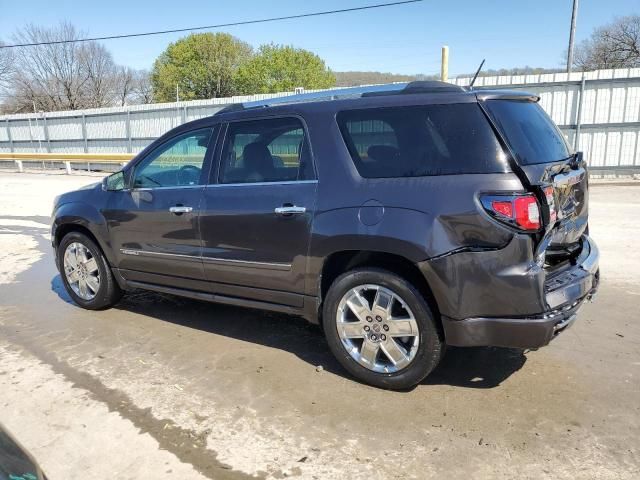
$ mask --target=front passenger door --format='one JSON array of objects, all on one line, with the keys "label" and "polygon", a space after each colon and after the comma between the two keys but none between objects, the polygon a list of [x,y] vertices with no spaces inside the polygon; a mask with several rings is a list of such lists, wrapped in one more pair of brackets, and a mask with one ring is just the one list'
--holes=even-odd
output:
[{"label": "front passenger door", "polygon": [[135,165],[130,181],[130,189],[113,193],[106,216],[118,267],[125,278],[130,280],[169,285],[181,288],[199,289],[204,278],[198,222],[201,198],[209,165],[207,153],[209,145],[215,137],[214,129],[210,127],[181,134],[160,145]]}]

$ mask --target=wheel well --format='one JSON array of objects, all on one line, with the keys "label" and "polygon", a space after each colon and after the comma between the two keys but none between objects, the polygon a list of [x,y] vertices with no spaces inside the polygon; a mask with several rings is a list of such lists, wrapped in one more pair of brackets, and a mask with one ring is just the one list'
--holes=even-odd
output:
[{"label": "wheel well", "polygon": [[414,263],[402,256],[388,253],[368,251],[342,251],[331,254],[325,261],[322,269],[320,290],[321,298],[323,300],[331,285],[337,277],[350,270],[363,267],[375,267],[387,270],[396,274],[410,282],[423,296],[438,319],[438,323],[441,329],[439,310],[431,289],[425,277]]},{"label": "wheel well", "polygon": [[55,243],[56,249],[64,237],[66,235],[71,232],[78,232],[83,234],[90,238],[93,242],[101,251],[104,256],[104,253],[100,244],[97,239],[90,230],[86,227],[82,225],[71,223],[61,225],[56,229],[55,238]]},{"label": "wheel well", "polygon": [[91,233],[88,228],[81,225],[72,223],[64,224],[57,227],[55,234],[55,245],[58,246],[64,237],[64,236],[73,231],[82,233],[88,236],[95,241],[95,237]]}]

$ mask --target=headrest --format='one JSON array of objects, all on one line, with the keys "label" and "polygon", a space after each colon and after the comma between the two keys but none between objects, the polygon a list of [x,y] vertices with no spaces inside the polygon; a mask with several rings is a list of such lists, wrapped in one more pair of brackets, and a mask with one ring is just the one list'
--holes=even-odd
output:
[{"label": "headrest", "polygon": [[398,158],[399,150],[395,147],[387,145],[372,145],[368,147],[367,152],[368,157],[378,161],[392,161]]},{"label": "headrest", "polygon": [[265,175],[272,173],[274,169],[273,160],[270,152],[266,145],[262,143],[250,143],[245,146],[243,150],[243,160],[244,166],[247,170]]}]

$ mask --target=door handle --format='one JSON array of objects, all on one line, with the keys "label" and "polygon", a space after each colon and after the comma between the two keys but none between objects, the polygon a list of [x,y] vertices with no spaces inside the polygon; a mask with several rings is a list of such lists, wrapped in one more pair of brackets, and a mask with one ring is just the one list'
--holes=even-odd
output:
[{"label": "door handle", "polygon": [[174,214],[179,215],[183,214],[184,213],[188,213],[192,212],[193,208],[189,206],[176,205],[169,208],[169,211]]},{"label": "door handle", "polygon": [[303,214],[306,212],[306,208],[288,204],[278,207],[274,210],[277,215],[286,216]]}]

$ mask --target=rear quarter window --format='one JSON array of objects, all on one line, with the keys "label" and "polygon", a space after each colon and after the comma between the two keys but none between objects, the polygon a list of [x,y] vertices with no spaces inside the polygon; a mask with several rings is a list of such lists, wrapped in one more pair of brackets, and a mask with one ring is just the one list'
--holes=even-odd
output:
[{"label": "rear quarter window", "polygon": [[486,117],[476,103],[381,108],[343,111],[338,113],[337,120],[343,137],[353,161],[360,175],[366,178],[410,177],[472,173],[501,173],[509,170],[504,153]]}]

